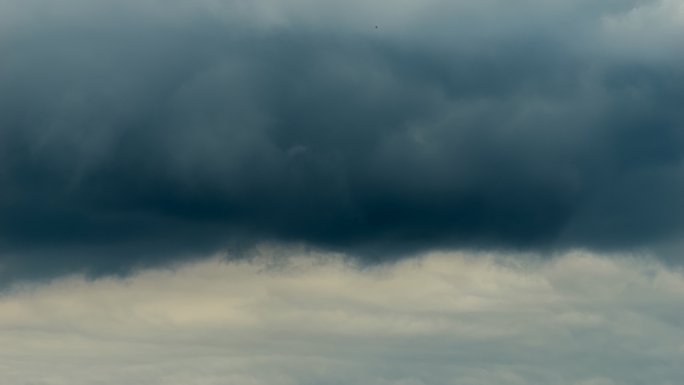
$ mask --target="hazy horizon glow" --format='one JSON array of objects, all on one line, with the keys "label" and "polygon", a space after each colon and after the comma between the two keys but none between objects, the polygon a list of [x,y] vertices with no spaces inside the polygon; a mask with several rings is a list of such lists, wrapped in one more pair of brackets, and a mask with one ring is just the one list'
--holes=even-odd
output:
[{"label": "hazy horizon glow", "polygon": [[228,262],[221,256],[172,268],[142,271],[128,278],[85,280],[80,276],[64,277],[45,284],[14,287],[0,298],[0,370],[6,383],[67,384],[341,384],[569,384],[584,385],[633,384],[676,384],[684,375],[684,329],[684,277],[648,257],[612,256],[575,252],[550,260],[489,254],[435,253],[389,265],[360,269],[333,255],[292,251],[285,257],[267,248],[256,259]]}]

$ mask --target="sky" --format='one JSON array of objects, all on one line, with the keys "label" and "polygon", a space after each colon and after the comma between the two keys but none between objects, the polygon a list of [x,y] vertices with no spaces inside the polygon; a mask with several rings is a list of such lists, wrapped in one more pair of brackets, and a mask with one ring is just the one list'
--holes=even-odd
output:
[{"label": "sky", "polygon": [[0,0],[0,371],[8,384],[452,384],[682,384],[684,276],[684,0],[194,0]]}]

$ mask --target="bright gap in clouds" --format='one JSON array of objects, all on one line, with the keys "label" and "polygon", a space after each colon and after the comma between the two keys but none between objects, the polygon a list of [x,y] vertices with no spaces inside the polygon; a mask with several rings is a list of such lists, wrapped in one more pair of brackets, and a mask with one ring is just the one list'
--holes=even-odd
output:
[{"label": "bright gap in clouds", "polygon": [[88,280],[74,276],[35,286],[17,286],[3,293],[0,302],[0,369],[3,384],[380,384],[683,384],[684,374],[684,277],[648,258],[606,256],[576,252],[548,261],[492,255],[434,254],[392,265],[359,269],[332,255],[295,252],[284,262],[267,251],[251,261],[228,262],[221,256],[171,269],[147,270],[123,280],[111,278]]}]

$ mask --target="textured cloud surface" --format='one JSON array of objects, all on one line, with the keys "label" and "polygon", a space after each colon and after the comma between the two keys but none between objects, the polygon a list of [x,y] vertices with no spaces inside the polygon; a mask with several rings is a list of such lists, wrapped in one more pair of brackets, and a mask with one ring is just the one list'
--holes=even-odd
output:
[{"label": "textured cloud surface", "polygon": [[509,249],[539,251],[581,248],[616,251],[678,243],[684,226],[684,71],[683,67],[684,6],[680,0],[504,1],[217,1],[169,2],[165,1],[5,0],[0,7],[0,251],[5,273],[24,274],[82,269],[113,271],[185,254],[207,253],[262,241],[297,242],[378,259],[434,248]]},{"label": "textured cloud surface", "polygon": [[684,385],[684,65],[684,0],[194,0],[0,0],[0,383],[9,385],[182,384],[288,385],[363,384],[376,385],[508,384],[571,385]]},{"label": "textured cloud surface", "polygon": [[598,385],[629,384],[683,384],[684,372],[684,279],[681,274],[664,268],[652,259],[572,253],[549,262],[489,255],[433,254],[393,265],[361,269],[342,263],[337,256],[294,253],[276,258],[267,250],[252,261],[224,262],[219,258],[170,269],[142,271],[124,280],[104,278],[88,282],[79,277],[62,278],[39,286],[16,287],[0,296],[0,369],[3,385],[168,384],[395,384],[408,385],[431,384],[553,384]]}]

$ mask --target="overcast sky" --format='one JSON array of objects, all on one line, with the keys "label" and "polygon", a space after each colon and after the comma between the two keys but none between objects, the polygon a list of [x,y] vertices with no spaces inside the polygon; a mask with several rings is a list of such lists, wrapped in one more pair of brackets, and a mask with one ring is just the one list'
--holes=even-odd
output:
[{"label": "overcast sky", "polygon": [[15,384],[444,384],[682,384],[684,282],[684,1],[680,0],[244,0],[0,0],[0,370]]}]

